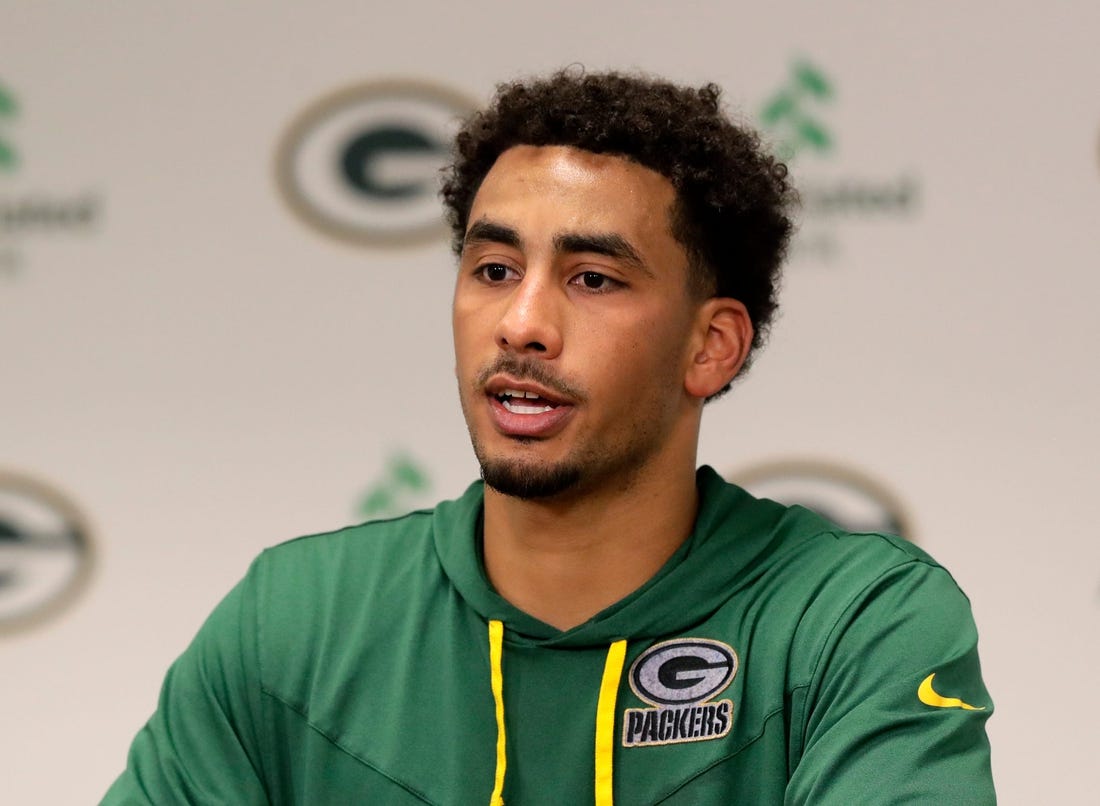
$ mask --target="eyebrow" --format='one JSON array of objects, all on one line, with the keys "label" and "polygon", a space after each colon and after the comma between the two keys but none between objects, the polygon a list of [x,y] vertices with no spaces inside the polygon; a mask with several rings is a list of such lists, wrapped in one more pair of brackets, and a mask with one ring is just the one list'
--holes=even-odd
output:
[{"label": "eyebrow", "polygon": [[563,233],[554,237],[555,251],[567,253],[590,253],[604,255],[620,261],[631,267],[651,277],[654,276],[632,245],[622,236],[612,233]]},{"label": "eyebrow", "polygon": [[497,243],[522,250],[524,244],[517,231],[510,227],[482,219],[471,224],[463,239],[463,249],[475,244],[486,243]]},{"label": "eyebrow", "polygon": [[[552,241],[556,253],[590,253],[604,255],[618,260],[630,267],[652,277],[653,273],[645,264],[635,248],[623,237],[614,233],[593,233],[567,232],[556,235]],[[484,219],[481,219],[470,225],[463,240],[463,248],[482,243],[496,243],[522,250],[524,246],[522,238],[514,228]]]}]

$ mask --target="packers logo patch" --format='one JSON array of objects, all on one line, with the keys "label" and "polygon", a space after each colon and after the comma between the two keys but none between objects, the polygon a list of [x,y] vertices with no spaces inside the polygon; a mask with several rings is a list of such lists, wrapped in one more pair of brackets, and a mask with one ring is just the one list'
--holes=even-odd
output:
[{"label": "packers logo patch", "polygon": [[729,732],[733,719],[733,702],[729,699],[714,701],[713,698],[729,686],[738,670],[738,658],[731,646],[711,639],[681,638],[662,642],[651,647],[636,659],[629,670],[629,683],[636,696],[654,707],[625,709],[623,723],[623,746],[632,747],[701,741],[721,738]]}]

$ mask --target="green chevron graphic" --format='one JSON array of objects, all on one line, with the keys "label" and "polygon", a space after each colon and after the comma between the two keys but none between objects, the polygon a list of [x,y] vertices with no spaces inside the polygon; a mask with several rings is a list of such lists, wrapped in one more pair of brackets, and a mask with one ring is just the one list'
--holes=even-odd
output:
[{"label": "green chevron graphic", "polygon": [[395,453],[389,460],[382,477],[371,486],[363,496],[358,508],[358,514],[371,519],[396,516],[409,511],[416,505],[416,499],[431,489],[431,484],[424,467],[406,453]]},{"label": "green chevron graphic", "polygon": [[[14,118],[18,110],[16,101],[13,94],[0,85],[0,121],[10,118]],[[16,166],[18,159],[14,149],[0,133],[0,169],[11,170]]]},{"label": "green chevron graphic", "polygon": [[792,64],[790,77],[786,85],[773,94],[763,106],[760,116],[763,126],[778,138],[778,151],[781,159],[790,160],[807,148],[825,154],[833,149],[834,142],[828,130],[807,108],[813,104],[832,101],[834,94],[833,86],[822,70],[803,59]]}]

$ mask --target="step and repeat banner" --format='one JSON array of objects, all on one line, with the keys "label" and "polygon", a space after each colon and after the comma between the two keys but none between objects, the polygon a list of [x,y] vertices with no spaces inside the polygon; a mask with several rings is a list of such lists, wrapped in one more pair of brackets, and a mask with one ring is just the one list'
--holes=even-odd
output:
[{"label": "step and repeat banner", "polygon": [[456,119],[489,98],[496,82],[569,65],[651,71],[685,83],[719,82],[736,117],[759,128],[790,165],[803,199],[777,327],[751,373],[706,412],[700,459],[759,494],[810,505],[845,525],[903,533],[947,565],[973,600],[987,682],[998,706],[990,725],[998,790],[1004,803],[1094,803],[1100,715],[1100,544],[1091,528],[1100,449],[1097,299],[1100,293],[1100,6],[1094,3],[772,4],[751,9],[716,3],[404,3],[391,7],[337,0],[308,4],[0,3],[0,767],[5,803],[94,803],[121,768],[130,739],[152,710],[164,670],[261,548],[295,536],[398,513],[459,494],[477,474],[455,393],[449,315],[454,269],[435,189]]}]

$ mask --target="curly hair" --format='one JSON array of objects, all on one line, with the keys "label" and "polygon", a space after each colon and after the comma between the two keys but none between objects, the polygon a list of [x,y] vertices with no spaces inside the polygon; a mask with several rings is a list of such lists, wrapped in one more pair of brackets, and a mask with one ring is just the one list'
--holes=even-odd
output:
[{"label": "curly hair", "polygon": [[456,254],[460,254],[472,204],[481,183],[501,153],[516,145],[558,145],[627,158],[664,176],[676,190],[676,204],[670,212],[671,235],[684,247],[691,265],[691,289],[701,297],[719,296],[735,298],[745,305],[754,328],[753,351],[762,345],[776,308],[780,272],[792,229],[789,211],[797,196],[789,182],[786,166],[767,153],[755,131],[732,123],[719,104],[720,88],[713,83],[694,89],[644,75],[564,69],[545,78],[499,84],[492,104],[468,118],[454,139],[453,162],[445,169],[442,193]]}]

